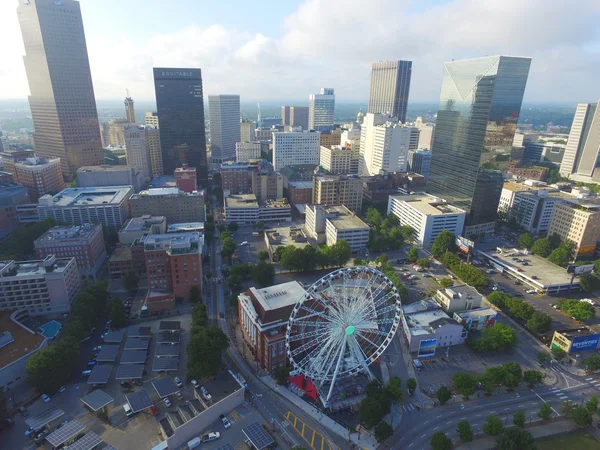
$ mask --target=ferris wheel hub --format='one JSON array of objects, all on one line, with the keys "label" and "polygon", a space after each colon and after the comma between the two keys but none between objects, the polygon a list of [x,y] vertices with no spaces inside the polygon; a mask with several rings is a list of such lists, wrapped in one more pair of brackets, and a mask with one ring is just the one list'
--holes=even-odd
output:
[{"label": "ferris wheel hub", "polygon": [[352,335],[354,333],[355,329],[356,328],[352,325],[350,325],[346,327],[345,331],[346,335]]}]

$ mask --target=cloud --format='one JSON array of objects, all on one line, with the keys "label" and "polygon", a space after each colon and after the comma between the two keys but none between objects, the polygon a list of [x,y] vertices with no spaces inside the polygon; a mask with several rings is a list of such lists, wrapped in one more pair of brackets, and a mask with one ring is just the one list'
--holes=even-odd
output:
[{"label": "cloud", "polygon": [[[178,31],[158,33],[140,44],[123,31],[87,36],[88,48],[96,98],[121,98],[127,86],[135,99],[150,99],[154,97],[152,66],[202,67],[205,94],[238,93],[246,100],[281,100],[306,98],[321,87],[335,87],[338,101],[366,101],[369,93],[370,64],[374,61],[400,59],[414,61],[410,97],[412,101],[434,101],[438,98],[444,61],[496,54],[529,56],[533,58],[525,101],[550,101],[571,102],[596,101],[600,96],[595,78],[600,70],[600,29],[596,26],[600,13],[600,2],[572,0],[568,8],[562,2],[543,0],[453,0],[431,3],[414,0],[372,0],[367,3],[356,0],[306,0],[279,23],[270,23],[258,34],[216,23],[205,27],[190,23],[183,12]],[[2,0],[0,7],[0,37],[3,42],[17,42],[17,45],[3,45],[0,57],[0,97],[26,97],[28,90],[22,59],[23,50],[14,6]]]}]

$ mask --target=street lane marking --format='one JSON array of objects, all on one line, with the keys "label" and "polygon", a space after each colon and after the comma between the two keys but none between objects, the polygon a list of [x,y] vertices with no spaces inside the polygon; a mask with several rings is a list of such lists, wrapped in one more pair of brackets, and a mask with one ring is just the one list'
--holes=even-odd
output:
[{"label": "street lane marking", "polygon": [[435,426],[434,431],[440,428],[438,427],[440,426],[436,427]]},{"label": "street lane marking", "polygon": [[589,381],[595,379],[593,377],[589,377],[589,378],[584,379],[587,381]]},{"label": "street lane marking", "polygon": [[452,420],[451,420],[447,422],[447,424],[451,424],[452,422]]},{"label": "street lane marking", "polygon": [[507,411],[511,408],[505,408],[504,411]]},{"label": "street lane marking", "polygon": [[481,415],[481,414],[477,414],[476,417],[482,416]]},{"label": "street lane marking", "polygon": [[424,438],[426,435],[426,433],[422,435],[421,438]]}]

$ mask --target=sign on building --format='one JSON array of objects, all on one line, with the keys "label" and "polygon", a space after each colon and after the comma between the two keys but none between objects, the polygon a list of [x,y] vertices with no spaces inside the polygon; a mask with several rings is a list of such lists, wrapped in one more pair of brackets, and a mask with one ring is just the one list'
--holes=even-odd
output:
[{"label": "sign on building", "polygon": [[437,338],[432,339],[421,340],[419,344],[418,356],[419,358],[424,357],[430,357],[434,356],[437,344]]},{"label": "sign on building", "polygon": [[455,242],[458,249],[467,254],[471,253],[474,248],[475,244],[474,241],[473,241],[461,236],[457,236]]},{"label": "sign on building", "polygon": [[595,350],[598,346],[599,341],[600,343],[600,334],[591,334],[589,335],[573,337],[570,353],[573,353],[588,350]]}]

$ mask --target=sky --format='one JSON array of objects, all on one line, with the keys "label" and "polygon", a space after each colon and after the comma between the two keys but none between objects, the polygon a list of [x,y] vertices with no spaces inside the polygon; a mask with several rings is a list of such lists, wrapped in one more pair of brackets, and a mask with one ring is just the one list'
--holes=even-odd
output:
[{"label": "sky", "polygon": [[[205,96],[213,94],[241,94],[241,101],[308,101],[308,95],[324,87],[334,87],[337,102],[364,102],[368,100],[371,62],[383,60],[412,60],[413,70],[409,102],[438,101],[444,61],[498,54],[533,57],[524,102],[572,103],[595,102],[600,98],[600,0],[458,0],[253,0],[80,0],[96,99],[123,99],[127,87],[134,100],[154,100],[152,66],[201,67]],[[22,60],[24,52],[16,10],[19,0],[0,0],[0,99],[26,98],[29,90]]]}]

